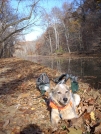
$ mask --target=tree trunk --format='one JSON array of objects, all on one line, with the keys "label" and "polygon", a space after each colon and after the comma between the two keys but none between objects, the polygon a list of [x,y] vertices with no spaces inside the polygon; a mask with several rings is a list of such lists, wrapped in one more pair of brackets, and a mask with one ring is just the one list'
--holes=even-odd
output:
[{"label": "tree trunk", "polygon": [[58,45],[59,47],[58,42],[58,35],[57,30],[55,24],[53,27],[55,35],[56,45],[56,50],[58,50]]},{"label": "tree trunk", "polygon": [[53,53],[52,46],[50,33],[49,34],[49,39],[50,49],[51,55]]},{"label": "tree trunk", "polygon": [[[63,25],[65,30],[65,35],[67,47],[69,53],[71,53],[69,45],[69,40],[68,42],[69,38],[69,31],[67,31],[66,27],[63,21]],[[68,32],[68,37],[67,35]]]}]

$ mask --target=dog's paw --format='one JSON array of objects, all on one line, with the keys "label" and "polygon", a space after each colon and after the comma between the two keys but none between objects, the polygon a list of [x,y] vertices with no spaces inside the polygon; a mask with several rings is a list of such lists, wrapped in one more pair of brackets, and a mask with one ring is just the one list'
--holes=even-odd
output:
[{"label": "dog's paw", "polygon": [[58,129],[57,127],[53,127],[52,129],[52,133],[56,132]]},{"label": "dog's paw", "polygon": [[54,132],[58,130],[58,124],[54,123],[52,125],[52,132]]}]

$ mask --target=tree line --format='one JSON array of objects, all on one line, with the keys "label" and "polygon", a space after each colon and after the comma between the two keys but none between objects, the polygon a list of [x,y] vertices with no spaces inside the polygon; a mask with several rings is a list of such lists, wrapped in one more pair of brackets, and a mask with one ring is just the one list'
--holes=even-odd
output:
[{"label": "tree line", "polygon": [[71,53],[73,52],[90,54],[88,53],[100,53],[101,49],[101,0],[76,0],[70,4],[66,3],[68,2],[63,3],[62,8],[60,8],[56,7],[52,8],[51,12],[44,12],[42,21],[45,28],[46,29],[42,36],[36,41],[36,50],[37,54],[47,55],[56,54],[61,54],[65,52]]},{"label": "tree line", "polygon": [[[23,49],[27,54],[27,50],[33,54],[32,50],[35,51],[35,43],[36,45],[36,53],[44,55],[59,54],[66,52],[71,53],[71,52],[86,53],[100,53],[101,47],[101,0],[75,0],[70,4],[66,2],[64,3],[63,4],[61,8],[56,7],[52,8],[51,12],[49,12],[45,11],[42,7],[38,6],[42,0],[2,0],[0,2],[0,58],[11,57],[12,57],[16,49],[20,51],[20,49],[23,54]],[[34,27],[39,20],[41,21],[41,25],[45,30],[41,37],[40,37],[28,47],[26,44],[27,48],[28,49],[21,48],[21,45],[19,45],[19,41],[23,39],[25,32],[26,34],[26,30],[30,32],[30,29]],[[16,2],[16,6],[12,6],[11,1]],[[21,5],[23,5],[23,10],[21,13]],[[33,48],[34,49],[29,48],[29,47],[33,47]]]}]

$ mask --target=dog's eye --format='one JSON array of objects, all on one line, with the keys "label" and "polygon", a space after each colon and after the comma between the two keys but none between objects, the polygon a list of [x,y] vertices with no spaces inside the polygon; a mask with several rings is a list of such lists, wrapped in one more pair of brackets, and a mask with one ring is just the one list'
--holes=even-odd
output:
[{"label": "dog's eye", "polygon": [[56,92],[59,94],[61,94],[61,92]]},{"label": "dog's eye", "polygon": [[68,89],[67,91],[64,93],[68,93]]}]

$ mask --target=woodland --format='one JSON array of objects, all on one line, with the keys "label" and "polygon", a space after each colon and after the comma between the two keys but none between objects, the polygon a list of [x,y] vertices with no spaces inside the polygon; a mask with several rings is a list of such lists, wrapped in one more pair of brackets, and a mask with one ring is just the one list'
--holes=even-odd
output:
[{"label": "woodland", "polygon": [[[99,54],[101,50],[101,0],[74,0],[71,4],[67,3],[68,2],[63,3],[62,8],[60,8],[56,7],[52,8],[50,12],[44,11],[46,10],[41,7],[37,5],[40,3],[40,0],[34,1],[36,0],[30,0],[26,8],[28,8],[29,9],[27,14],[23,13],[20,12],[19,7],[23,0],[16,0],[17,4],[17,8],[15,10],[15,7],[11,6],[11,1],[7,0],[1,0],[0,3],[0,58],[7,57],[12,57],[16,49],[20,52],[24,51],[28,54],[49,55],[68,53],[87,54]],[[25,31],[30,29],[32,27],[36,26],[36,23],[39,19],[41,23],[40,25],[45,29],[44,33],[36,40],[34,41],[33,42],[31,46],[25,45],[26,49],[23,48],[24,45],[19,44],[20,41],[21,43],[23,38],[24,40]]]},{"label": "woodland", "polygon": [[61,54],[65,52],[69,53],[73,52],[91,54],[96,53],[100,53],[101,49],[101,0],[80,0],[79,2],[77,1],[73,1],[75,2],[71,4],[65,3],[62,5],[62,9],[60,9],[56,7],[53,8],[50,13],[48,13],[44,14],[43,19],[44,17],[44,22],[47,28],[46,27],[46,31],[37,42],[36,49],[37,47],[37,53],[40,54],[44,54],[44,55],[56,53],[59,54]]}]

